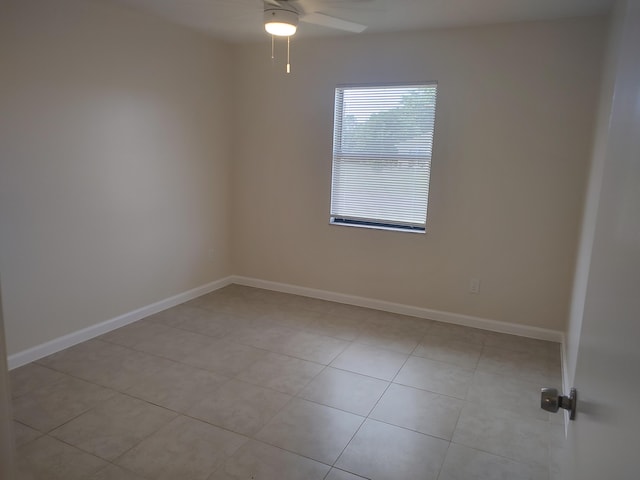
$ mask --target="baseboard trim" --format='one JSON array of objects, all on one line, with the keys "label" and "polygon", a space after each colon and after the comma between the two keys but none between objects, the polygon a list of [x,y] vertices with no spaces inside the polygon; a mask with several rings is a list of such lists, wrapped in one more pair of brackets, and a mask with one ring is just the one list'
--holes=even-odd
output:
[{"label": "baseboard trim", "polygon": [[486,330],[561,343],[563,339],[563,333],[559,331],[532,326],[523,325],[461,314],[384,301],[375,299],[322,290],[242,276],[232,275],[230,278],[232,283],[275,291],[287,293],[379,310],[460,325]]},{"label": "baseboard trim", "polygon": [[[559,331],[443,311],[390,302],[364,297],[276,282],[250,277],[231,275],[162,300],[116,317],[57,338],[28,349],[8,356],[8,366],[11,370],[82,342],[137,321],[141,319],[224,287],[232,283],[357,306],[471,327],[497,332],[562,343],[564,342],[564,334]],[[563,346],[563,384],[566,380],[566,371],[564,345]]]},{"label": "baseboard trim", "polygon": [[134,322],[146,317],[219,289],[232,283],[232,277],[229,276],[178,294],[113,318],[57,338],[20,352],[8,356],[8,364],[9,370],[16,368],[85,341]]}]

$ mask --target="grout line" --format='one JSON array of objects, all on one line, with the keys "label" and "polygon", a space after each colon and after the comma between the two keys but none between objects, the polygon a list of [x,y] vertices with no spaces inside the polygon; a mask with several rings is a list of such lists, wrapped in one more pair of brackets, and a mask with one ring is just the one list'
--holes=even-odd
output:
[{"label": "grout line", "polygon": [[507,460],[510,462],[515,463],[529,467],[535,469],[549,469],[549,465],[543,465],[533,462],[528,462],[521,460],[516,459],[512,457],[508,457],[504,455],[484,449],[458,442],[451,441],[450,443],[466,448],[487,454],[493,456]]},{"label": "grout line", "polygon": [[445,452],[443,458],[443,460],[439,468],[436,480],[440,480],[447,457],[449,450],[451,447],[452,441],[449,441]]},{"label": "grout line", "polygon": [[[48,434],[43,435],[43,436],[59,442],[83,453],[91,456],[98,459],[103,462],[107,463],[111,463],[110,461],[103,458],[91,452],[89,452],[76,445],[73,445],[62,439],[53,436]],[[103,469],[102,465],[101,467],[90,473],[95,474]],[[43,437],[38,437],[41,438]]]},{"label": "grout line", "polygon": [[334,462],[333,465],[335,465],[340,459],[353,440],[357,435],[363,426],[370,417],[371,414],[375,409],[380,401],[386,393],[392,384],[395,378],[402,369],[410,357],[411,356],[407,356],[407,357],[392,379],[389,382],[387,386],[374,405],[370,410],[368,414],[354,433]]},{"label": "grout line", "polygon": [[370,477],[365,477],[363,476],[350,471],[343,468],[339,468],[334,466],[331,466],[329,470],[325,476],[324,475],[323,480],[326,480],[331,472],[331,471],[335,469],[337,471],[344,472],[359,479],[366,480],[371,480]]}]

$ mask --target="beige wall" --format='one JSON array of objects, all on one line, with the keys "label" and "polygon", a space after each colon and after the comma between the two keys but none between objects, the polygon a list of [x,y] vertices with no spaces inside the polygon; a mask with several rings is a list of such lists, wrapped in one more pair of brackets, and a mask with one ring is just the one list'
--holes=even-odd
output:
[{"label": "beige wall", "polygon": [[[7,0],[0,7],[0,269],[4,277],[6,330],[10,353],[16,353],[233,273],[247,276],[516,323],[562,330],[566,320],[605,29],[603,18],[384,35],[364,35],[293,42],[293,75],[284,76],[282,63],[271,67],[267,43],[231,47],[152,17],[106,3],[83,0]],[[333,87],[338,83],[411,81],[434,80],[441,82],[427,235],[328,226]],[[469,278],[481,278],[481,295],[467,294]]]},{"label": "beige wall", "polygon": [[145,15],[105,3],[83,0],[3,0],[0,17],[0,267],[3,277],[5,320],[9,353],[14,353],[229,275],[229,128],[226,118],[229,107],[228,49],[224,44]]},{"label": "beige wall", "polygon": [[[566,322],[591,141],[606,22],[601,18],[593,18],[425,32],[292,41],[293,74],[286,77],[282,63],[271,66],[267,44],[238,46],[234,50],[235,116],[233,206],[234,272],[241,275],[562,331]],[[426,235],[329,226],[333,90],[340,83],[411,82],[436,79],[439,87],[430,198]],[[468,294],[469,278],[481,278],[481,295]]]}]

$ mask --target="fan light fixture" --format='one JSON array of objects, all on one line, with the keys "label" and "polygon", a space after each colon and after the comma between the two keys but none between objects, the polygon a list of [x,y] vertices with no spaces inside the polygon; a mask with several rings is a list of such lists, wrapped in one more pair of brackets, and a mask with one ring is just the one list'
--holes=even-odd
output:
[{"label": "fan light fixture", "polygon": [[296,33],[298,21],[298,13],[283,9],[269,9],[264,12],[265,26],[265,30],[270,34],[276,36],[290,37]]},{"label": "fan light fixture", "polygon": [[290,37],[296,33],[298,21],[298,12],[281,8],[270,8],[265,10],[264,15],[265,25],[265,29],[271,36],[271,54],[272,62],[275,58],[275,52],[274,39],[276,36],[281,37],[286,37],[287,41],[287,59],[286,72],[291,73],[290,54]]}]

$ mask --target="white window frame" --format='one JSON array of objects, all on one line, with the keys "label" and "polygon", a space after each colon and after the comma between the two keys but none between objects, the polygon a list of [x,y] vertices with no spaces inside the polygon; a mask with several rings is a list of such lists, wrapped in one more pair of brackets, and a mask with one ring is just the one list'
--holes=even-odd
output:
[{"label": "white window frame", "polygon": [[[426,233],[427,210],[433,141],[435,130],[435,113],[437,97],[437,82],[430,82],[379,84],[350,84],[338,85],[335,90],[331,193],[330,223],[335,225],[419,233]],[[389,144],[371,138],[362,151],[359,146],[347,152],[343,146],[346,112],[348,108],[358,109],[356,96],[350,105],[345,104],[345,92],[354,91],[363,92],[370,89],[379,102],[386,102],[379,90],[389,89],[393,96],[393,89],[413,89],[417,87],[425,87],[433,99],[433,105],[426,113],[424,124],[418,126],[426,132],[418,137],[418,145],[413,153],[403,153],[398,150],[398,145],[393,145],[397,153],[389,153]],[[396,197],[395,201],[383,208],[388,210],[395,205],[395,213],[385,213],[378,218],[367,214],[377,209],[370,204],[383,205],[384,200],[372,200],[354,192],[358,169],[366,170],[366,166],[359,166],[360,162],[369,166],[368,171],[372,171],[372,166],[386,164],[390,174],[385,180],[391,179],[391,190]],[[403,162],[406,169],[409,162],[414,162],[410,167],[420,174],[421,180],[407,183],[407,176],[400,172],[397,177],[393,175],[402,167],[395,168],[388,162]],[[381,185],[376,192],[380,198],[383,193],[383,184],[376,178],[379,174],[364,175],[360,188]],[[404,215],[400,211],[404,204],[410,208],[406,216],[412,216],[411,220],[400,218]],[[401,193],[406,184],[413,188],[408,188],[406,197]],[[412,199],[418,198],[420,203],[407,203]],[[361,107],[364,115],[368,112],[366,107]],[[341,173],[346,167],[352,171],[346,173]],[[349,215],[355,212],[361,212],[365,214]],[[419,147],[422,154],[415,153]]]}]

